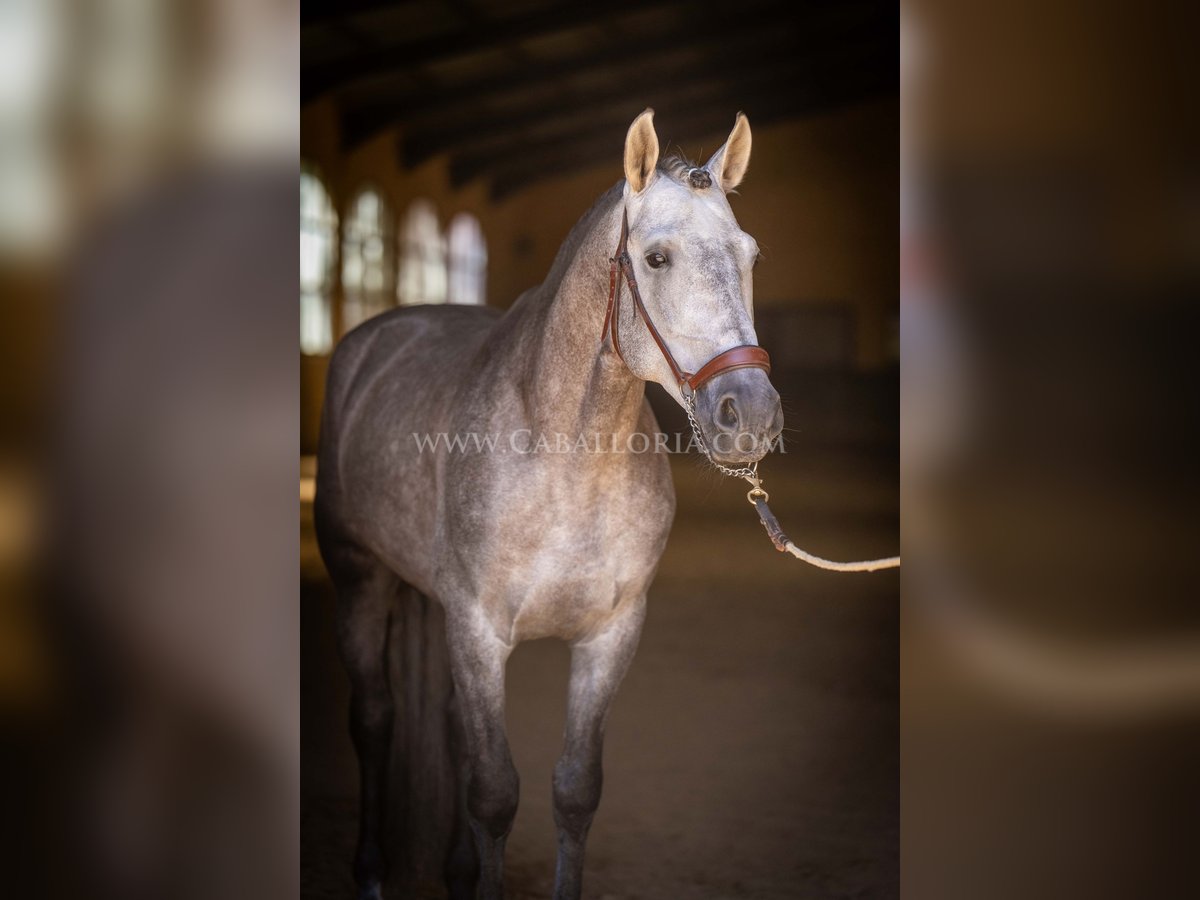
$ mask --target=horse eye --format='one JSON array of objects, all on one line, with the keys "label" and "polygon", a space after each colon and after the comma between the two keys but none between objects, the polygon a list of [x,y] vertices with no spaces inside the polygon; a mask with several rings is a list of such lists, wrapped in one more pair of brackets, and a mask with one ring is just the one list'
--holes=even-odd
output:
[{"label": "horse eye", "polygon": [[645,258],[650,267],[656,269],[660,268],[667,264],[667,258],[660,252],[655,251],[647,254]]}]

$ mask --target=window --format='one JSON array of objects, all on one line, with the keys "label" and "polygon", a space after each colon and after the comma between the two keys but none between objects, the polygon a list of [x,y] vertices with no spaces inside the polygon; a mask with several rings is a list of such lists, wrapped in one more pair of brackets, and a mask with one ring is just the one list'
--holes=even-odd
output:
[{"label": "window", "polygon": [[439,229],[436,211],[429,201],[416,199],[408,209],[401,238],[401,263],[398,290],[399,301],[403,304],[446,303],[447,296],[446,242]]},{"label": "window", "polygon": [[486,297],[486,280],[487,250],[482,231],[477,218],[467,213],[460,213],[452,220],[449,230],[449,300],[454,303],[473,304],[484,304]]},{"label": "window", "polygon": [[390,308],[394,302],[394,249],[390,215],[380,194],[372,189],[364,189],[357,196],[350,208],[343,225],[342,254],[342,286],[343,290],[342,331],[348,331],[366,319]]},{"label": "window", "polygon": [[302,168],[300,184],[300,336],[301,352],[310,355],[329,354],[333,343],[332,312],[331,298],[333,285],[335,244],[337,229],[337,217],[328,194],[315,172]]}]

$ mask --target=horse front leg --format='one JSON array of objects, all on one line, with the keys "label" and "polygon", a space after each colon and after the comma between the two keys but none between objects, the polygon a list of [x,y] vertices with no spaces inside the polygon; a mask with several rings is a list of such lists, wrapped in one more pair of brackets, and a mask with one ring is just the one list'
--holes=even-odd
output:
[{"label": "horse front leg", "polygon": [[460,704],[469,775],[466,794],[466,812],[478,853],[479,871],[478,900],[503,900],[504,845],[515,818],[519,796],[519,778],[512,761],[505,728],[505,665],[512,648],[498,638],[480,615],[457,615],[447,609],[447,636],[456,693]]},{"label": "horse front leg", "polygon": [[599,804],[602,786],[602,754],[604,730],[610,704],[635,652],[644,618],[645,596],[630,604],[620,617],[597,636],[572,647],[567,722],[563,752],[555,767],[553,779],[554,814],[558,830],[558,850],[554,898],[558,900],[578,900],[581,895],[585,845],[588,832]]}]

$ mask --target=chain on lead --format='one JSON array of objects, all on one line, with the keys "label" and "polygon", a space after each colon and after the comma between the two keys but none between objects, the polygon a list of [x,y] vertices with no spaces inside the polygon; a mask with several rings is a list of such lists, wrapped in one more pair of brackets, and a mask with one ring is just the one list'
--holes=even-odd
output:
[{"label": "chain on lead", "polygon": [[704,439],[695,416],[695,404],[694,393],[684,394],[686,414],[697,443],[703,453],[712,465],[727,476],[744,478],[758,488],[757,462],[745,467],[735,468],[725,466],[713,460],[712,456]]},{"label": "chain on lead", "polygon": [[746,496],[748,501],[757,511],[761,522],[778,550],[785,551],[815,567],[830,571],[847,572],[872,571],[900,566],[900,557],[846,563],[830,561],[806,552],[795,545],[784,533],[767,506],[769,497],[757,472],[757,461],[749,466],[735,469],[721,465],[713,460],[695,417],[694,393],[681,389],[686,413],[696,441],[709,462],[726,475],[745,479],[752,486]]}]

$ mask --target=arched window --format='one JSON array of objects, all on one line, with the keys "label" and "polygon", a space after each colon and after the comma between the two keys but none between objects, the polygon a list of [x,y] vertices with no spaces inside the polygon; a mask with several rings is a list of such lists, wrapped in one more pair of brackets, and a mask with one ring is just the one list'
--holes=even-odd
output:
[{"label": "arched window", "polygon": [[361,190],[350,207],[343,225],[342,252],[342,286],[343,290],[342,331],[348,331],[366,319],[390,308],[394,302],[394,249],[390,214],[380,194],[372,189]]},{"label": "arched window", "polygon": [[464,212],[454,216],[449,229],[449,302],[468,304],[483,304],[486,299],[487,248],[479,222],[474,216]]},{"label": "arched window", "polygon": [[300,343],[302,352],[311,355],[329,354],[333,344],[332,311],[332,297],[337,226],[337,216],[327,190],[313,171],[302,167],[300,185]]},{"label": "arched window", "polygon": [[401,261],[398,293],[400,304],[445,303],[447,299],[446,243],[439,228],[436,211],[428,200],[415,200],[408,209],[401,238]]}]

